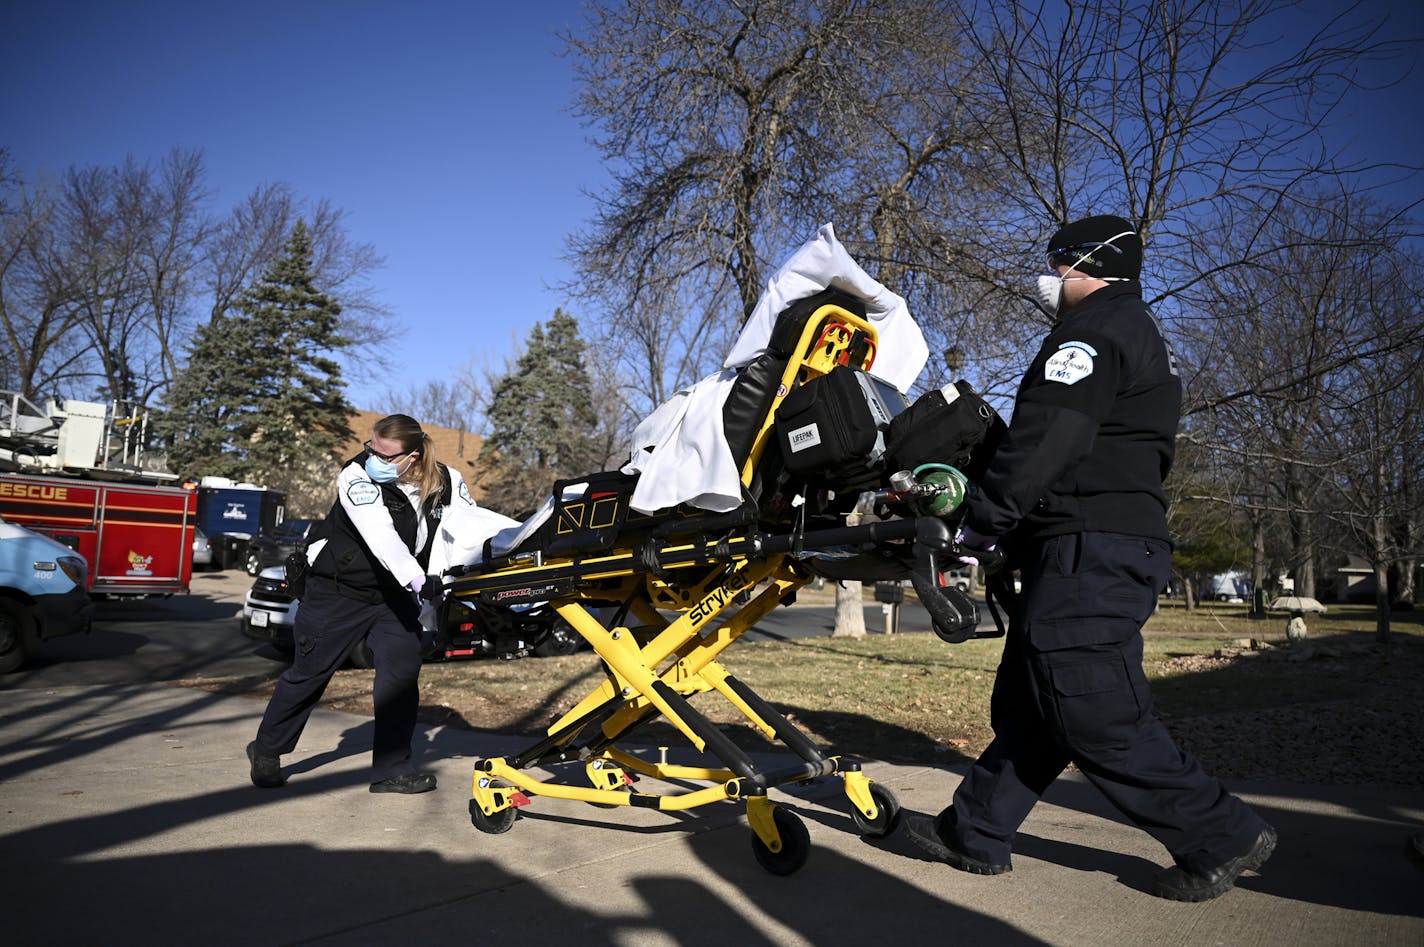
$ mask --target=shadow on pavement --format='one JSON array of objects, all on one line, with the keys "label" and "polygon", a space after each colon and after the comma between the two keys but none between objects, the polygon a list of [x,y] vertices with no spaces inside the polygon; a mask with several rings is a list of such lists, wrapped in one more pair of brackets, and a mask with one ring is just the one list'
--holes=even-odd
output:
[{"label": "shadow on pavement", "polygon": [[[778,944],[789,930],[814,943],[846,942],[845,937],[907,936],[935,927],[985,934],[997,942],[1026,942],[1009,926],[928,894],[903,880],[818,846],[808,866],[791,879],[767,875],[755,863],[736,805],[654,826],[666,840],[651,859],[640,854],[637,830],[592,809],[587,832],[603,832],[605,839],[580,839],[586,870],[562,871],[548,882],[519,872],[529,841],[481,836],[467,824],[452,844],[472,857],[455,857],[393,831],[389,845],[375,848],[343,839],[341,827],[360,812],[378,812],[394,826],[419,811],[438,812],[441,825],[458,821],[448,807],[465,808],[460,786],[442,787],[442,795],[409,800],[352,798],[365,778],[365,767],[331,767],[332,762],[369,752],[370,723],[364,720],[342,731],[336,748],[291,767],[292,781],[280,791],[258,791],[247,784],[230,754],[213,761],[221,781],[234,769],[231,786],[173,797],[174,780],[183,776],[152,759],[126,758],[113,749],[155,734],[189,734],[198,728],[220,728],[192,741],[201,758],[213,759],[214,734],[240,736],[255,723],[251,711],[232,718],[222,697],[195,692],[152,713],[118,713],[136,688],[55,696],[50,704],[0,716],[0,732],[7,736],[0,782],[11,784],[29,773],[28,791],[65,795],[64,772],[107,771],[134,783],[157,779],[154,801],[14,828],[0,836],[0,858],[25,870],[7,873],[7,933],[21,943],[160,943],[459,942],[505,936],[531,942],[627,943],[652,934],[679,943]],[[295,827],[305,836],[318,827],[330,842],[275,844],[254,841],[273,829],[261,813],[277,810],[319,820]],[[470,739],[441,731],[422,745],[422,754],[469,755]],[[849,915],[823,896],[828,886],[853,889],[872,910]],[[618,860],[622,895],[600,897],[607,859]],[[585,879],[587,905],[552,882]],[[536,823],[559,826],[558,820],[530,820],[525,839],[557,838]],[[39,709],[46,725],[14,738]],[[104,793],[103,785],[82,785],[73,793]],[[703,867],[685,870],[689,856]]]},{"label": "shadow on pavement", "polygon": [[[789,878],[766,874],[755,864],[739,807],[710,807],[697,817],[628,825],[629,812],[579,807],[573,819],[555,811],[513,828],[523,836],[481,836],[463,816],[469,789],[443,781],[439,795],[373,808],[363,790],[365,766],[332,765],[369,752],[371,722],[351,717],[333,749],[299,761],[285,790],[266,792],[246,785],[239,747],[255,726],[259,707],[199,691],[114,687],[28,692],[0,715],[0,786],[6,792],[0,858],[18,869],[7,872],[7,934],[18,943],[297,943],[470,942],[505,936],[528,942],[743,944],[962,941],[1037,943],[1014,922],[1036,906],[1014,903],[999,918],[966,906],[940,891],[983,891],[978,880],[926,862],[898,834],[878,841],[840,840],[852,831],[832,779],[793,797],[792,808],[834,830],[835,849],[814,832],[810,861]],[[1239,787],[1280,831],[1281,846],[1260,877],[1245,877],[1240,887],[1281,899],[1409,918],[1421,917],[1420,873],[1404,859],[1403,841],[1412,830],[1398,791],[1369,787]],[[1018,839],[1018,854],[1078,872],[1106,874],[1140,892],[1158,866],[1143,858],[1070,840],[1086,814],[1120,821],[1088,784],[1064,778],[1045,799],[1059,809]],[[528,740],[423,729],[417,764],[520,749]],[[152,799],[66,817],[63,796],[89,792],[88,807],[119,797],[117,786],[85,785],[79,779],[95,771],[125,782],[126,799]],[[183,765],[123,754],[170,734],[194,748]],[[298,838],[316,833],[323,844],[267,842],[277,802]],[[934,784],[952,786],[948,767],[933,767]],[[1160,917],[1165,908],[1144,895],[1140,909]],[[1076,885],[1073,875],[1046,874],[1058,886]],[[852,856],[861,844],[878,849],[863,861]],[[26,807],[22,790],[43,803],[43,810]],[[822,798],[837,811],[802,804]],[[376,813],[381,825],[356,824]],[[173,780],[195,780],[188,792]],[[560,861],[576,850],[578,863]]]}]

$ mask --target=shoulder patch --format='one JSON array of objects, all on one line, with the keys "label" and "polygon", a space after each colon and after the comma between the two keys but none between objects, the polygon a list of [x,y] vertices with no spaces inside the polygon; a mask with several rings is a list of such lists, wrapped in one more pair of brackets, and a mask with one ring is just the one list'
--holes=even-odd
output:
[{"label": "shoulder patch", "polygon": [[1068,385],[1072,385],[1091,375],[1094,368],[1093,358],[1098,354],[1092,346],[1084,342],[1072,341],[1063,343],[1055,353],[1045,363],[1044,373],[1045,381],[1056,382]]},{"label": "shoulder patch", "polygon": [[472,506],[476,505],[471,495],[463,478],[458,478],[457,494],[461,500],[467,504]]},{"label": "shoulder patch", "polygon": [[1059,344],[1059,350],[1070,348],[1078,348],[1083,350],[1089,355],[1095,357],[1099,354],[1093,346],[1086,342],[1079,340],[1075,340]]},{"label": "shoulder patch", "polygon": [[347,487],[347,496],[352,504],[358,506],[371,504],[379,500],[381,494],[379,488],[371,480],[356,480]]}]

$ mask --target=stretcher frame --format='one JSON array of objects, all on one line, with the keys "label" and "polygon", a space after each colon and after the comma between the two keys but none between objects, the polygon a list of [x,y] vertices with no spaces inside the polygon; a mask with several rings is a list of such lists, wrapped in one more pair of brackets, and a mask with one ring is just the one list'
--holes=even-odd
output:
[{"label": "stretcher frame", "polygon": [[[768,789],[833,776],[841,778],[854,824],[862,836],[881,837],[893,831],[901,808],[892,792],[863,773],[860,762],[824,753],[782,714],[721,664],[721,655],[749,629],[816,576],[803,559],[807,551],[851,545],[899,544],[930,565],[952,545],[944,520],[921,517],[809,530],[796,517],[768,523],[745,506],[738,513],[689,517],[681,535],[600,553],[545,558],[543,552],[517,553],[481,572],[457,576],[449,586],[452,597],[487,603],[548,603],[592,648],[603,664],[607,678],[548,728],[546,735],[518,754],[481,759],[474,764],[470,813],[475,828],[494,835],[510,830],[520,809],[540,795],[607,807],[630,806],[676,812],[725,801],[744,801],[756,859],[769,872],[788,875],[802,867],[810,851],[809,835],[799,816],[768,800]],[[789,391],[843,364],[869,369],[878,343],[874,326],[844,306],[828,301],[808,316],[741,468],[742,486],[749,491],[774,435],[775,410]],[[789,764],[765,769],[689,702],[702,692],[718,694],[770,741],[792,751]],[[698,754],[713,756],[719,765],[689,766],[641,757],[617,745],[643,724],[659,717],[676,729]],[[701,788],[655,793],[637,791],[634,774],[682,785],[706,783]],[[582,764],[582,783],[537,778],[531,768],[554,769]],[[606,625],[589,608],[620,602],[623,623]]]}]

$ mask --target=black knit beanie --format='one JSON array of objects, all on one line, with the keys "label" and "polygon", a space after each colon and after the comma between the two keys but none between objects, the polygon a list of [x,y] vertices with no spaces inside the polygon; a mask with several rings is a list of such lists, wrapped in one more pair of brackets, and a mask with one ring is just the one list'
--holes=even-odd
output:
[{"label": "black knit beanie", "polygon": [[1084,275],[1102,278],[1110,277],[1136,279],[1140,277],[1143,245],[1133,226],[1124,219],[1113,215],[1097,215],[1071,222],[1058,230],[1049,240],[1047,250],[1052,265],[1068,265]]}]

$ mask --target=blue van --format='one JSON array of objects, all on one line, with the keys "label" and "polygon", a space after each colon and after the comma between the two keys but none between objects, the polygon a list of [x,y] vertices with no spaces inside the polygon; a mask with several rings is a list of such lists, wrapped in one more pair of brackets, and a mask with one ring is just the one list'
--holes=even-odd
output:
[{"label": "blue van", "polygon": [[50,538],[0,518],[0,673],[10,673],[23,664],[37,641],[90,630],[93,607],[87,588],[89,579],[87,562],[76,551]]}]

